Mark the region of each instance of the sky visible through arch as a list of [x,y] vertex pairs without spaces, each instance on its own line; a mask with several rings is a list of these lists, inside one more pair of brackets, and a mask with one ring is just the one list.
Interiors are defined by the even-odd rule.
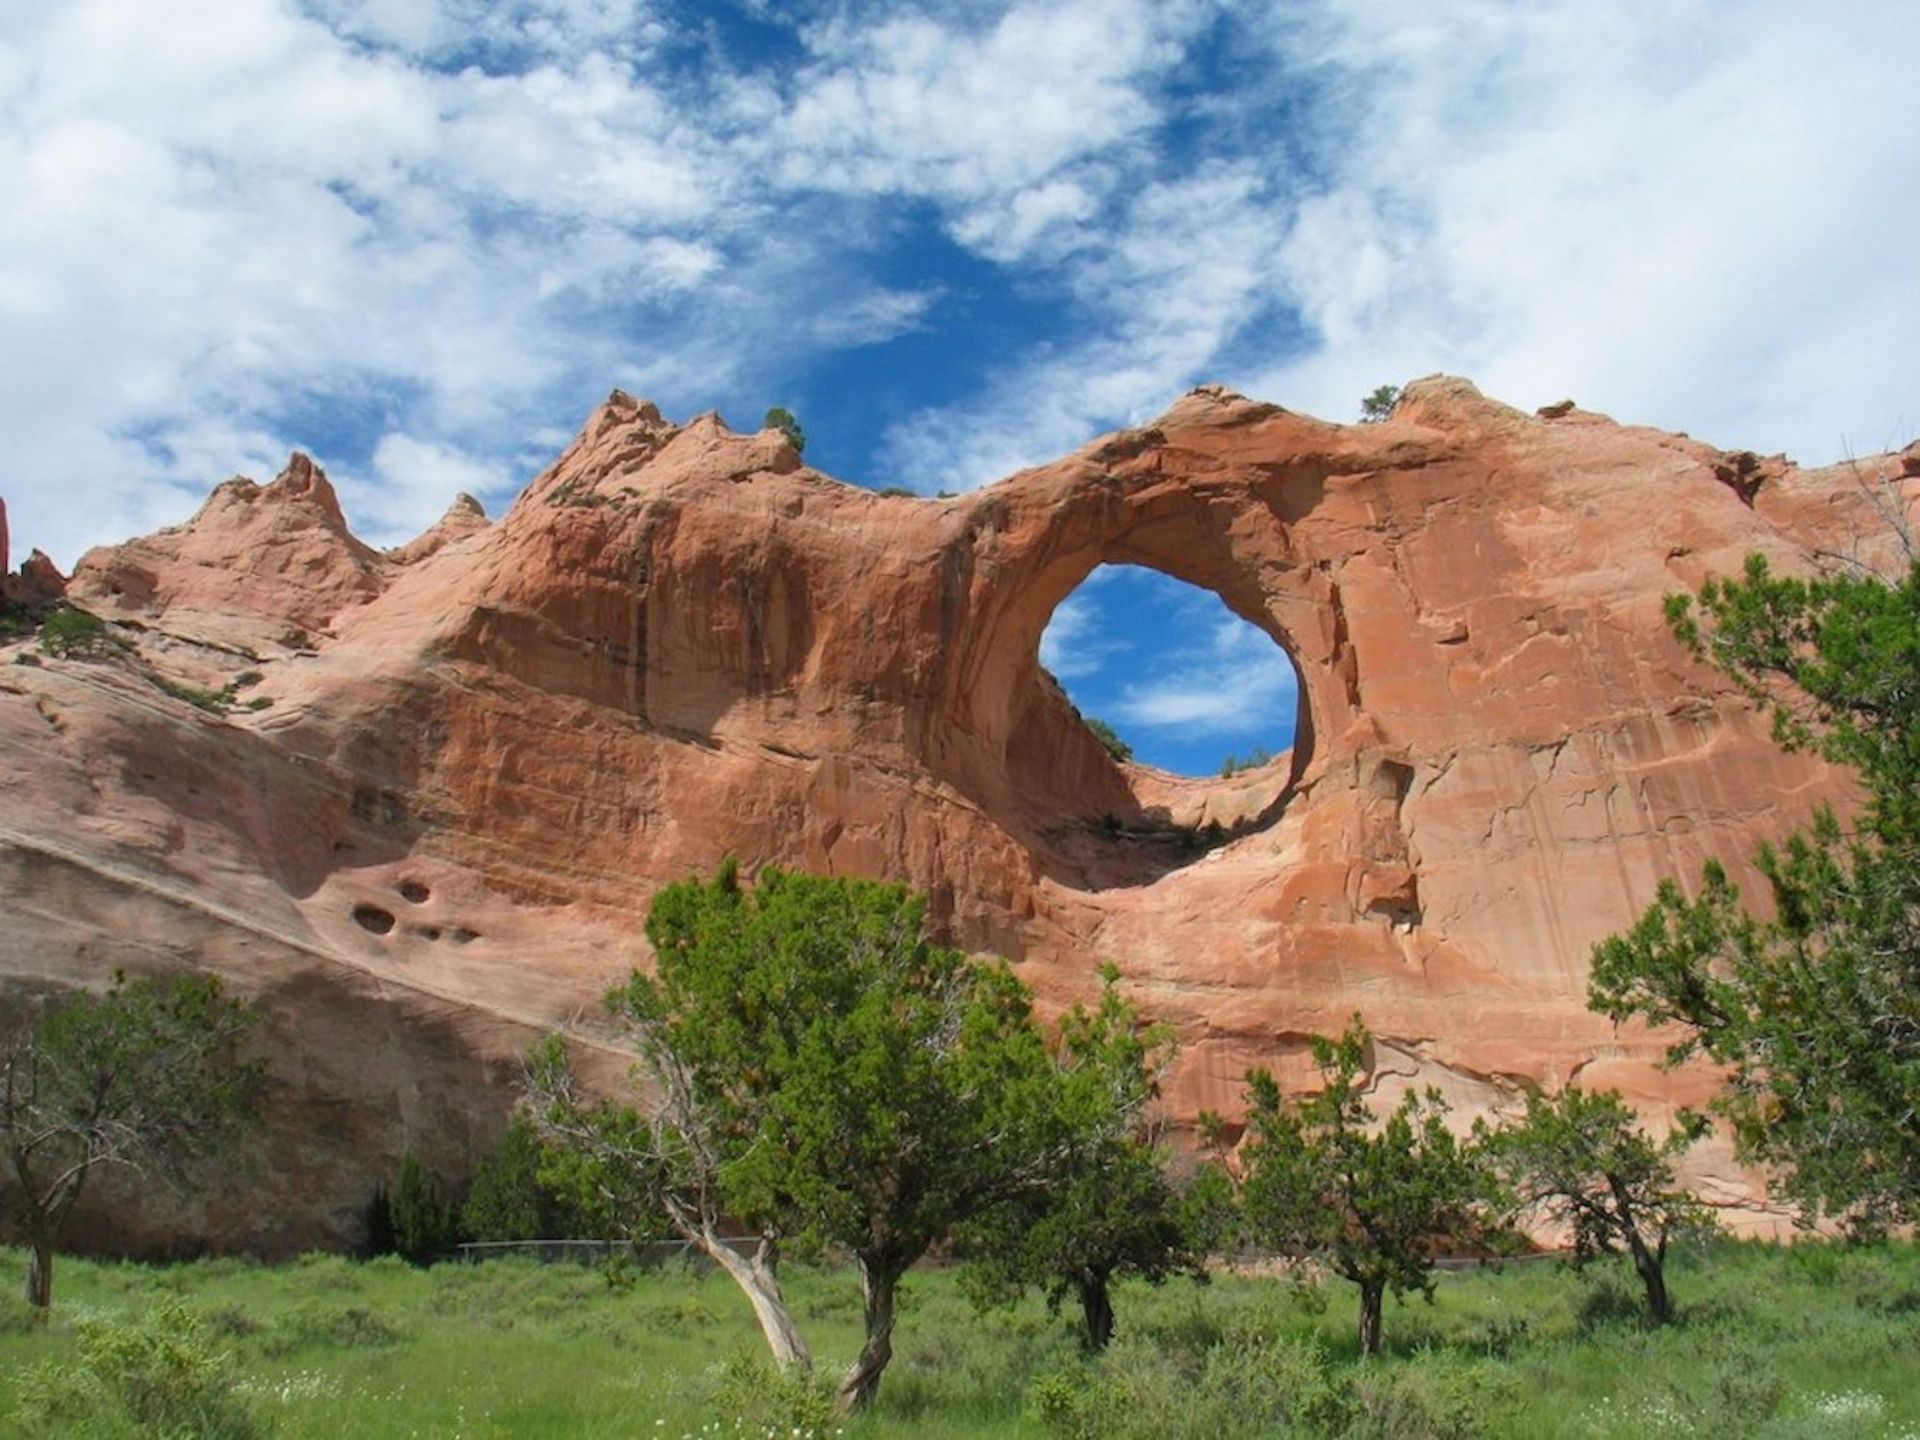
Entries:
[[964,3],[609,0],[0,0],[0,478],[16,554],[38,544],[69,566],[85,547],[182,520],[230,473],[269,478],[298,446],[328,467],[357,531],[379,544],[416,534],[466,489],[497,514],[614,385],[652,398],[677,419],[713,408],[746,428],[775,403],[799,413],[819,467],[866,486],[964,490],[1154,415],[1202,381],[1341,420],[1373,386],[1444,369],[1522,407],[1571,398],[1619,417],[1815,463],[1905,443],[1920,425],[1920,275],[1910,255],[1920,208],[1920,129],[1909,114],[1920,5],[1898,0],[1820,7],[1780,0],[1462,0],[968,0]]
[[1298,677],[1288,654],[1262,631],[1232,613],[1216,595],[1150,569],[1131,565],[1102,565],[1057,607],[1041,640],[1040,662],[1059,680],[1083,715],[1104,720],[1133,748],[1135,759],[1183,775],[1215,775],[1228,755],[1247,760],[1260,748],[1276,755],[1291,746],[1297,721]]

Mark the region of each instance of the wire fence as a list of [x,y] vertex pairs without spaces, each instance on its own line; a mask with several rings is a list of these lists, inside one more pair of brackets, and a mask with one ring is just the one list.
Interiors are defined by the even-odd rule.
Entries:
[[[677,1258],[704,1259],[700,1251],[685,1239],[639,1240],[553,1239],[477,1241],[458,1244],[459,1260],[470,1263],[511,1254],[526,1255],[548,1263],[569,1261],[582,1264],[604,1263],[618,1257],[630,1257],[644,1264],[660,1264]],[[721,1242],[743,1253],[759,1243],[759,1236],[722,1236]]]
[[[645,1266],[663,1264],[680,1257],[697,1264],[707,1259],[697,1246],[681,1238],[638,1241],[552,1238],[547,1239],[462,1242],[458,1247],[460,1261],[470,1263],[511,1254],[528,1255],[547,1263],[571,1261],[582,1264],[602,1263],[626,1256]],[[1533,1262],[1566,1260],[1571,1252],[1565,1249],[1532,1251],[1502,1256],[1451,1256],[1434,1259],[1434,1268],[1451,1273]],[[1216,1257],[1229,1268],[1255,1269],[1276,1264],[1284,1268],[1303,1263],[1299,1257],[1242,1251]],[[744,1255],[760,1242],[759,1236],[720,1236],[721,1242]]]

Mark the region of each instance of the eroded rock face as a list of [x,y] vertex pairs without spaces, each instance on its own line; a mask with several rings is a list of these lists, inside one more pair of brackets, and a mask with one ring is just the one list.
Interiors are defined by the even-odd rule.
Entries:
[[434,554],[444,548],[485,530],[489,522],[482,506],[474,497],[463,492],[457,495],[447,511],[434,525],[410,542],[387,552],[388,558],[400,564],[410,564]]
[[170,617],[174,625],[235,645],[302,648],[324,638],[331,621],[343,609],[369,601],[383,590],[394,564],[351,535],[331,483],[308,455],[295,453],[280,476],[265,487],[239,476],[220,484],[189,522],[122,545],[90,551],[80,559],[73,577],[74,595],[106,618]]
[[10,570],[8,529],[4,502],[0,500],[0,603],[38,611],[63,597],[67,581],[49,556],[37,549],[32,550],[16,575]]
[[[15,985],[99,980],[116,964],[201,963],[268,1003],[280,1092],[259,1175],[275,1200],[243,1241],[257,1251],[340,1239],[403,1149],[461,1171],[500,1125],[516,1057],[542,1028],[568,1026],[609,1075],[621,1062],[595,1047],[597,997],[645,955],[639,922],[652,891],[721,860],[897,878],[929,893],[936,922],[956,943],[1009,956],[1050,1007],[1090,995],[1106,961],[1183,1043],[1168,1095],[1176,1116],[1237,1111],[1247,1065],[1306,1079],[1306,1036],[1365,1015],[1382,1090],[1438,1083],[1467,1115],[1504,1106],[1526,1085],[1616,1084],[1654,1113],[1702,1097],[1711,1077],[1659,1073],[1656,1038],[1615,1032],[1583,1007],[1591,945],[1638,916],[1664,876],[1691,880],[1710,856],[1749,880],[1753,846],[1846,794],[1840,775],[1772,746],[1763,720],[1667,637],[1660,600],[1760,551],[1792,569],[1819,551],[1884,553],[1878,486],[1912,510],[1920,486],[1897,455],[1811,472],[1559,407],[1528,417],[1442,377],[1414,384],[1389,422],[1342,428],[1211,388],[1192,392],[1156,422],[954,500],[882,497],[808,470],[778,434],[734,435],[713,415],[680,426],[618,391],[498,523],[461,512],[387,557],[351,538],[323,476],[300,457],[273,486],[228,481],[186,528],[88,555],[71,582],[75,601],[142,626],[135,659],[6,669],[0,721],[0,884],[14,913],[0,956]],[[1226,780],[1186,780],[1113,763],[1037,663],[1037,643],[1054,606],[1101,562],[1143,563],[1210,590],[1292,652],[1304,679],[1305,711],[1293,754]],[[131,1212],[148,1234],[234,1236],[239,1217],[148,1200]],[[211,716],[156,691],[142,666],[211,687],[252,669],[239,709]],[[1711,1149],[1698,1162],[1713,1199],[1748,1206],[1757,1185]]]

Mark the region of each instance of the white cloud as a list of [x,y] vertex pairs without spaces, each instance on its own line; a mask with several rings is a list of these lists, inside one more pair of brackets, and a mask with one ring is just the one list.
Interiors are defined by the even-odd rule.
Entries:
[[[1270,307],[1280,278],[1274,262],[1284,235],[1285,204],[1255,165],[1213,165],[1194,175],[1142,187],[1119,215],[1105,248],[1076,268],[1071,282],[1085,316],[1085,334],[1065,336],[1057,349],[999,375],[984,392],[958,405],[921,411],[894,428],[887,437],[886,464],[897,482],[927,491],[970,488],[1073,449],[1114,424],[1138,423],[1161,411]],[[950,443],[956,433],[970,437],[964,451]]]
[[[1148,182],[1133,201],[1086,214],[1103,228],[1099,247],[1065,251],[1064,280],[1083,307],[1077,324],[971,397],[912,416],[889,435],[889,478],[926,489],[972,486],[1063,452],[1102,429],[1151,417],[1191,384],[1211,378],[1330,418],[1349,419],[1373,386],[1439,370],[1469,375],[1489,393],[1529,407],[1569,395],[1627,421],[1688,430],[1730,446],[1787,450],[1812,465],[1906,441],[1920,422],[1920,369],[1909,338],[1920,331],[1920,275],[1903,256],[1920,215],[1920,193],[1896,178],[1920,172],[1920,131],[1905,112],[1904,57],[1920,49],[1920,9],[1883,0],[1835,15],[1777,4],[1592,7],[1574,4],[1287,2],[1247,28],[1266,45],[1262,82],[1217,101],[1252,136],[1275,96],[1287,96],[1294,127],[1203,179]],[[984,208],[961,234],[990,255],[998,222],[1011,257],[1027,253],[1016,224]],[[947,439],[957,432],[976,437],[964,456]]]
[[909,193],[965,202],[1000,200],[1040,184],[1079,161],[1141,136],[1159,117],[1145,84],[1154,69],[1177,60],[1179,36],[1192,25],[1193,7],[1107,0],[1019,3],[979,26],[912,13],[870,25],[838,19],[808,37],[818,61],[800,77],[795,101],[778,132],[787,184],[882,193]]
[[985,302],[966,282],[918,265],[938,234],[1051,319],[1046,333],[955,371],[876,442],[880,479],[936,490],[986,481],[1157,413],[1190,384],[1211,379],[1337,418],[1376,384],[1447,368],[1520,405],[1571,396],[1620,416],[1816,461],[1905,441],[1920,418],[1920,284],[1909,255],[1920,208],[1920,129],[1906,112],[1920,13],[1908,0],[1860,0],[1838,12],[1763,0],[1719,4],[1276,0],[1266,13],[1199,0],[1019,0],[954,7],[835,4],[824,21],[783,19],[799,59],[734,56],[717,27],[643,0],[177,0],[9,4],[0,55],[0,480],[15,537],[71,561],[83,546],[182,517],[227,472],[272,473],[296,444],[330,455],[359,513],[398,531],[436,516],[459,472],[520,479],[540,460],[527,447],[618,384],[704,407],[738,384],[798,390],[819,358],[940,324]]
[[1104,617],[1095,598],[1084,592],[1076,592],[1056,607],[1041,638],[1039,649],[1040,664],[1060,681],[1069,681],[1097,674],[1115,656],[1128,648],[1126,641],[1105,633]]
[[[85,0],[38,11],[13,33],[20,65],[0,65],[0,185],[10,197],[10,222],[0,233],[0,323],[10,338],[0,401],[4,486],[14,534],[71,562],[86,545],[181,516],[210,482],[240,467],[271,475],[295,444],[328,452],[330,408],[364,427],[371,480],[391,482],[370,448],[387,428],[453,453],[511,454],[555,389],[588,372],[575,413],[625,367],[668,377],[673,363],[656,352],[636,366],[613,318],[688,293],[724,269],[728,227],[711,219],[726,194],[670,106],[610,59],[590,53],[514,75],[445,74],[351,43],[287,6],[259,0],[195,0],[163,11],[128,0]],[[358,507],[381,526],[406,526],[452,497],[380,505],[369,490]],[[581,7],[518,7],[562,20]]]
[[509,54],[566,55],[586,46],[643,52],[665,38],[665,26],[645,0],[311,0],[310,7],[346,35],[427,58],[457,52],[466,57],[477,51]]
[[[1297,709],[1298,680],[1287,654],[1259,629],[1226,611],[1217,596],[1157,571],[1134,566],[1102,565],[1055,610],[1041,641],[1040,662],[1063,682],[1095,682],[1081,697],[1096,704],[1106,718],[1134,729],[1178,731],[1185,737],[1232,737],[1289,730]],[[1141,668],[1129,631],[1163,667],[1147,679],[1127,679],[1127,671]],[[1165,664],[1168,652],[1179,654],[1178,663]]]
[[926,316],[941,294],[938,287],[912,291],[877,289],[839,301],[815,317],[809,328],[814,339],[828,348],[855,347],[879,343],[926,327]]
[[1624,419],[1702,433],[1725,444],[1792,451],[1811,464],[1837,459],[1844,431],[1863,449],[1885,444],[1920,380],[1909,337],[1920,327],[1920,283],[1897,255],[1920,216],[1920,193],[1894,179],[1920,171],[1920,136],[1901,100],[1906,57],[1920,48],[1920,11],[1900,3],[1858,4],[1836,13],[1778,4],[1579,6],[1570,4],[1433,6],[1333,0],[1301,25],[1276,12],[1280,73],[1334,78],[1344,103],[1322,113],[1330,172],[1289,236],[1287,281],[1318,342],[1303,355],[1242,364],[1240,377],[1263,394],[1343,418],[1371,385],[1444,368],[1473,376],[1486,391],[1528,406],[1570,395]]
[[[356,533],[375,544],[393,545],[415,537],[441,516],[453,496],[463,492],[479,498],[502,498],[513,480],[504,467],[433,442],[396,432],[381,436],[372,454],[372,477],[338,476],[343,506]],[[487,507],[496,514],[500,506],[496,503]]]
[[[1197,736],[1246,734],[1249,730],[1291,728],[1298,704],[1298,678],[1290,660],[1271,639],[1244,621],[1231,617],[1213,622],[1205,645],[1197,648],[1187,661],[1148,681],[1125,686],[1112,712],[1123,724],[1153,729],[1178,729]],[[1195,608],[1218,608],[1211,596]]]

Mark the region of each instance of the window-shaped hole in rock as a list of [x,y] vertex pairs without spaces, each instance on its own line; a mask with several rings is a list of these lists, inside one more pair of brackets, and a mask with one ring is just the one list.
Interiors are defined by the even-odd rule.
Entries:
[[1299,728],[1301,701],[1299,676],[1291,656],[1267,633],[1231,611],[1217,595],[1152,569],[1132,564],[1102,564],[1055,608],[1040,642],[1040,660],[1094,731],[1116,754],[1182,777],[1220,777],[1285,768]]

